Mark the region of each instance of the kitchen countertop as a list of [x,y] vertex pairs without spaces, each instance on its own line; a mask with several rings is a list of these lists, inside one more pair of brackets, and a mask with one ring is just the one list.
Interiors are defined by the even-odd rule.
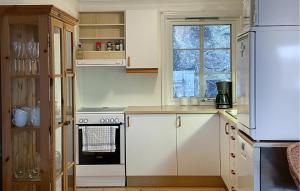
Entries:
[[202,114],[206,113],[211,114],[218,113],[219,110],[214,107],[216,106],[130,106],[126,108],[125,113],[128,114],[174,114],[178,113],[183,114]]
[[130,106],[126,108],[125,113],[126,114],[210,114],[219,113],[230,120],[231,122],[236,123],[237,123],[237,119],[236,119],[226,112],[227,109],[216,109],[214,105],[210,105],[212,106]]

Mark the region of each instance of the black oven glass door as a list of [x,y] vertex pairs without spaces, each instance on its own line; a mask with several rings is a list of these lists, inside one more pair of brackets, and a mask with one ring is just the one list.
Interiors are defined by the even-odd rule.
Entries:
[[102,125],[104,124],[98,125],[99,124],[95,125],[88,125],[89,126],[96,126],[100,128],[104,126],[117,126],[115,138],[116,149],[115,152],[83,152],[82,149],[83,142],[82,141],[82,131],[81,127],[83,127],[88,126],[86,125],[78,126],[78,143],[79,149],[78,147],[79,163],[81,165],[90,165],[109,164],[119,164],[121,163],[120,158],[120,127],[121,125],[112,124],[108,124]]

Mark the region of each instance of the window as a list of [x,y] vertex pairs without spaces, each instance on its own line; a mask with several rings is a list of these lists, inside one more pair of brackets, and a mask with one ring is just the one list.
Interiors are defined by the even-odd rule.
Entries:
[[217,91],[215,83],[218,81],[231,81],[231,25],[227,24],[200,24],[198,25],[194,24],[192,25],[172,25],[172,43],[173,59],[172,57],[173,65],[173,98],[188,97],[199,97],[203,99],[215,98]]

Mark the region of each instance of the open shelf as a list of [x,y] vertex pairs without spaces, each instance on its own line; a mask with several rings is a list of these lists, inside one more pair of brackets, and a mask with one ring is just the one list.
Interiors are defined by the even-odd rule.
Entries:
[[84,51],[82,52],[83,54],[83,59],[125,59],[125,51]]
[[28,78],[26,79],[31,78],[38,78],[41,76],[38,74],[33,74],[29,75],[23,74],[15,74],[10,77],[15,78]]
[[79,37],[79,40],[123,40],[126,38],[124,37]]
[[120,24],[79,24],[79,27],[96,27],[111,26],[124,26],[126,25],[122,23]]

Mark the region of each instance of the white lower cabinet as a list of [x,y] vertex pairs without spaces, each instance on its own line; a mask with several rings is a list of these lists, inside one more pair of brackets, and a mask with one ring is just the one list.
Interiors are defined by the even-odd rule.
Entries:
[[176,114],[136,114],[127,116],[126,141],[126,166],[127,176],[170,176],[177,175],[176,145],[176,120],[175,122]]
[[181,114],[176,116],[175,114],[132,114],[127,116],[126,139],[126,162],[127,176],[215,176],[220,176],[220,160],[219,137],[219,114]]
[[220,116],[220,142],[221,164],[221,176],[229,191],[236,191],[237,185],[237,170],[236,161],[237,153],[236,149],[237,145],[237,131],[236,124],[228,121],[224,116]]
[[219,114],[181,114],[177,116],[179,121],[177,128],[177,144],[178,176],[220,176],[220,160],[219,137]]

